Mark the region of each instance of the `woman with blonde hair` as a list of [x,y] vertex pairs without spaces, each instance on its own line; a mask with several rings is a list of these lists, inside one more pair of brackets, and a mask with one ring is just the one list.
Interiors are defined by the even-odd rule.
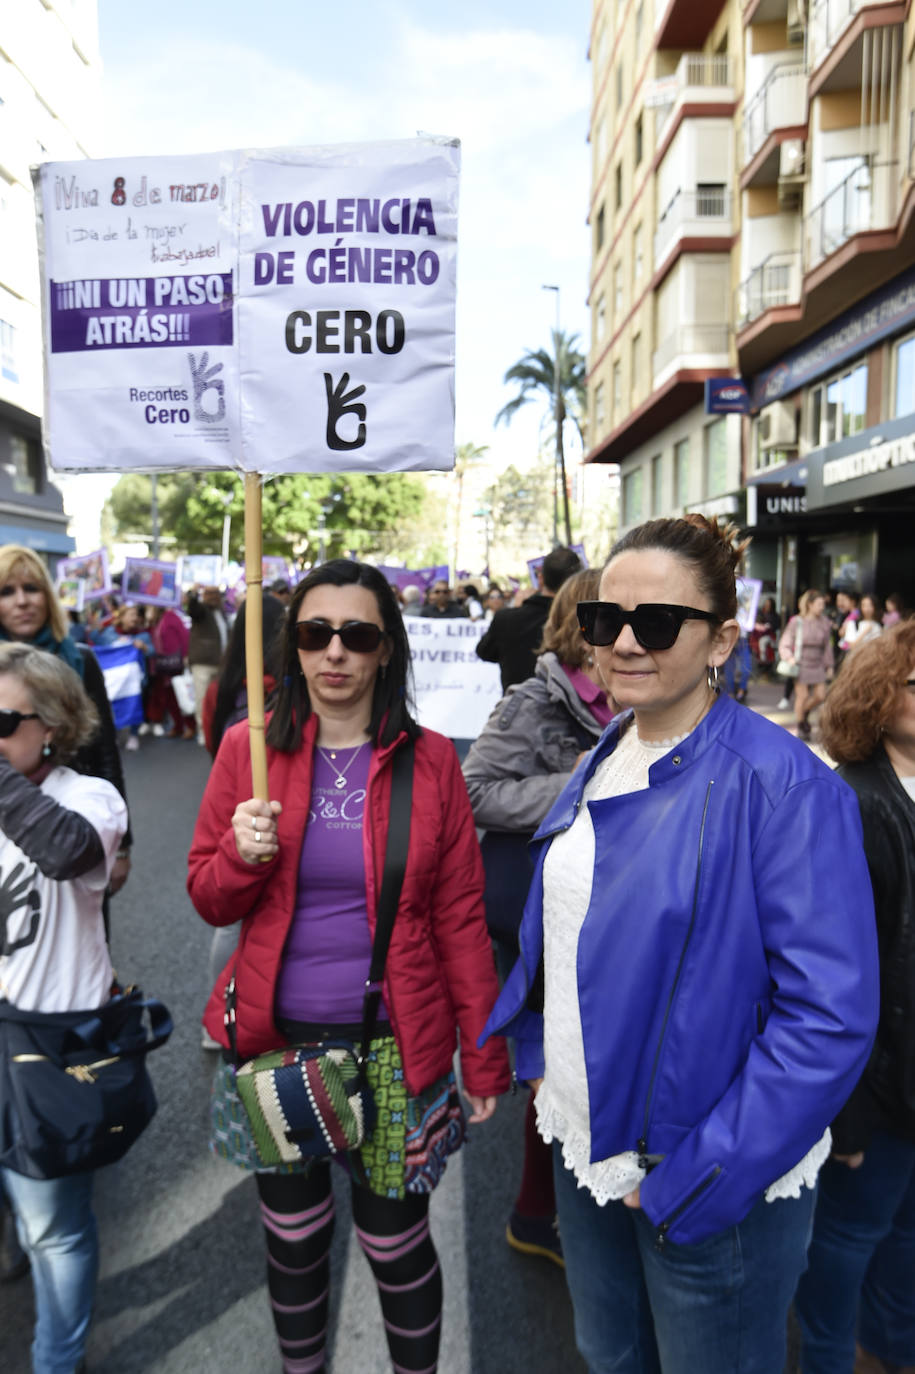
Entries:
[[809,716],[825,699],[827,682],[832,677],[834,665],[830,623],[825,614],[825,596],[815,589],[807,589],[799,599],[799,613],[790,618],[779,643],[779,655],[780,661],[796,668],[798,672],[788,675],[795,677],[794,705],[798,737],[808,739],[811,734]]
[[854,1092],[832,1125],[832,1156],[821,1172],[808,1269],[800,1283],[795,1303],[803,1334],[803,1374],[826,1374],[854,1368],[857,1374],[882,1374],[915,1368],[915,622],[910,619],[853,648],[830,694],[821,718],[822,739],[842,778],[856,793],[863,825],[864,845],[874,893],[880,961],[880,1016],[875,1047]]

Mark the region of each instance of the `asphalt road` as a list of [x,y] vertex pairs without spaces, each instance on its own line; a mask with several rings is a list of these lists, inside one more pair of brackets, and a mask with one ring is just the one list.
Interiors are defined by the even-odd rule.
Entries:
[[[195,743],[144,737],[139,752],[124,755],[136,847],[130,882],[112,904],[112,951],[118,974],[168,1003],[177,1026],[169,1044],[149,1059],[160,1103],[158,1115],[127,1158],[97,1175],[96,1204],[101,1240],[101,1270],[87,1358],[91,1374],[212,1374],[280,1371],[264,1283],[264,1258],[253,1179],[209,1155],[206,1144],[208,1095],[215,1057],[201,1050],[199,1016],[204,1001],[209,930],[194,912],[184,890],[186,859],[209,758]],[[584,1367],[575,1350],[569,1301],[562,1272],[548,1261],[517,1255],[504,1242],[504,1229],[517,1184],[524,1103],[522,1094],[502,1100],[493,1121],[475,1129],[432,1200],[432,1224],[446,1282],[440,1374],[583,1374]],[[349,1226],[348,1188],[338,1187],[328,1365],[333,1374],[387,1374],[390,1368],[373,1284]],[[28,1374],[33,1312],[29,1279],[0,1288],[0,1369],[5,1374]]]

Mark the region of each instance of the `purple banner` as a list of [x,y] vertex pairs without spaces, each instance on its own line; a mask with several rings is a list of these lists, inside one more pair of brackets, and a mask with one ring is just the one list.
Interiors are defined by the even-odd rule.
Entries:
[[53,353],[115,349],[228,345],[233,344],[233,309],[232,272],[170,277],[94,279],[50,283],[51,349]]

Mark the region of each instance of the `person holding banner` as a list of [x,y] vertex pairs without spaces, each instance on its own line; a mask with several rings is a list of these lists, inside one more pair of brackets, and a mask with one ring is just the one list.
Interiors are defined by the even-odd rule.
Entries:
[[[75,770],[85,775],[103,778],[112,783],[126,801],[126,792],[116,732],[102,672],[94,655],[88,647],[77,645],[69,634],[69,619],[58,599],[45,565],[33,551],[23,546],[5,545],[0,548],[0,640],[24,642],[57,656],[77,672],[98,715],[99,725],[91,740],[77,754],[72,764]],[[127,880],[130,868],[131,833],[128,825],[110,875],[109,893],[116,894]]]
[[[367,1065],[368,1081],[385,1108],[360,1151],[337,1157],[351,1173],[354,1223],[377,1284],[393,1368],[430,1374],[437,1368],[443,1282],[429,1228],[429,1196],[466,1133],[452,1063],[460,1032],[462,1078],[474,1123],[488,1119],[509,1083],[508,1060],[500,1041],[480,1051],[476,1042],[498,987],[483,912],[483,871],[469,803],[452,742],[415,724],[408,702],[409,645],[395,598],[380,571],[362,563],[334,559],[313,570],[294,590],[284,635],[280,693],[266,730],[270,802],[252,798],[249,736],[243,723],[223,735],[204,795],[189,857],[189,893],[198,912],[214,927],[242,921],[238,953],[218,979],[204,1016],[208,1032],[226,1047],[225,988],[234,979],[235,1037],[240,1060],[294,1043],[312,1043],[340,1033],[358,1037],[389,826],[393,759],[401,748],[413,749],[413,778],[406,869],[385,965],[383,999]],[[329,1159],[318,1158],[280,1173],[263,1169],[237,1094],[232,1064],[223,1063],[216,1074],[211,1148],[256,1173],[268,1254],[268,1290],[286,1372],[323,1370],[333,1205]]]

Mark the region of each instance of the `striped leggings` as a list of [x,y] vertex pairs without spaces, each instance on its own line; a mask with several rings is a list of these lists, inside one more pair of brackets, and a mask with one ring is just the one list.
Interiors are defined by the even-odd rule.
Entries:
[[[285,1374],[324,1374],[329,1293],[329,1260],[334,1224],[334,1204],[329,1161],[316,1163],[307,1176],[256,1174],[267,1247],[267,1278],[272,1311]],[[429,1195],[410,1195],[402,1200],[381,1198],[352,1183],[352,1209],[357,1238],[369,1262],[377,1287],[394,1374],[436,1374],[442,1303],[442,1279],[429,1228]]]

